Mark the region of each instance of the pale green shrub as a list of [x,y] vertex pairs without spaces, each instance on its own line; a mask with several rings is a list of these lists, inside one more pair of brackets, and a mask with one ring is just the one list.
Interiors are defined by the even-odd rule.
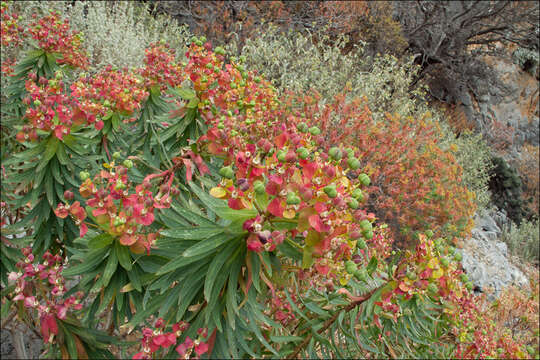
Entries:
[[540,225],[538,219],[531,221],[524,220],[519,226],[511,222],[509,226],[503,226],[501,238],[507,245],[510,251],[513,255],[517,256],[522,260],[538,265],[540,262]]
[[448,125],[444,122],[442,125],[442,134],[441,145],[445,148],[454,144],[458,147],[454,154],[457,161],[463,169],[463,174],[462,179],[469,189],[477,195],[475,201],[479,209],[484,209],[488,207],[491,200],[491,195],[488,184],[490,177],[490,171],[493,167],[490,149],[488,145],[481,134],[475,134],[468,131],[464,132],[457,138]]
[[364,56],[364,44],[360,43],[344,56],[343,51],[348,41],[347,37],[343,36],[331,42],[322,29],[314,34],[303,34],[296,32],[282,33],[277,26],[269,25],[262,31],[246,41],[244,46],[240,50],[234,38],[226,47],[231,53],[246,56],[246,65],[256,69],[267,78],[271,80],[278,89],[300,92],[316,89],[328,101],[344,89],[345,85],[349,83],[355,96],[367,96],[372,111],[376,120],[382,119],[385,112],[396,113],[406,116],[422,113],[428,110],[423,101],[425,91],[421,87],[411,92],[409,88],[418,70],[410,58],[404,64],[390,54],[372,58]]

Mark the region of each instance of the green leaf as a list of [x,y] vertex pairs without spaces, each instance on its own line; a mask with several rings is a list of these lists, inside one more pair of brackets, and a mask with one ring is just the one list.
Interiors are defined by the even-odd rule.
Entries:
[[71,359],[78,359],[76,345],[75,341],[71,332],[64,327],[62,321],[57,321],[57,322],[59,326],[62,330],[67,348],[70,358]]
[[118,259],[115,252],[111,252],[104,270],[102,278],[102,286],[107,287],[112,276],[115,272],[117,268],[118,263]]
[[166,230],[161,231],[161,235],[173,238],[187,240],[204,240],[222,233],[225,229],[222,227],[214,226],[209,227],[197,227],[177,228]]
[[227,260],[231,258],[231,254],[240,247],[239,241],[231,241],[223,250],[218,253],[212,261],[208,269],[205,280],[204,289],[204,297],[207,302],[210,302],[210,295],[212,291],[217,276],[220,271],[224,271],[223,269],[223,265]]
[[48,141],[44,152],[43,157],[39,165],[36,169],[36,173],[42,170],[49,162],[56,153],[59,143],[59,139],[54,136],[51,135],[51,136]]
[[59,163],[65,166],[71,163],[68,157],[66,152],[65,147],[61,142],[58,146],[57,152],[57,156]]
[[189,109],[196,109],[198,104],[199,104],[199,99],[195,97],[191,99],[190,99],[187,105],[185,106]]
[[374,256],[373,256],[368,264],[367,269],[368,274],[371,276],[376,269],[377,269],[378,261],[376,257]]
[[137,291],[141,292],[142,290],[141,282],[140,278],[141,276],[140,271],[138,266],[132,266],[132,271],[128,271],[127,274],[130,281],[133,286]]
[[305,338],[298,336],[275,336],[271,335],[270,338],[272,341],[273,342],[278,343],[297,342],[301,341]]
[[182,254],[178,256],[172,260],[161,267],[155,274],[159,276],[169,272],[191,264],[196,262],[205,257],[209,254],[205,253],[201,253],[200,255],[187,257]]
[[116,241],[115,244],[116,254],[118,258],[118,260],[121,266],[129,272],[132,268],[131,256],[130,251],[127,246],[122,245],[119,241]]
[[112,243],[114,239],[114,237],[107,233],[103,233],[94,237],[88,241],[88,247],[91,249],[98,249],[106,247]]
[[196,97],[196,92],[189,88],[183,87],[179,89],[175,89],[175,93],[179,96],[186,100],[190,100]]
[[313,246],[306,246],[308,245],[304,246],[302,261],[302,268],[305,269],[309,268],[313,264],[313,260],[312,255],[314,249]]
[[199,255],[208,253],[221,246],[225,244],[236,236],[232,234],[218,234],[205,240],[201,241],[193,246],[184,251],[183,256],[186,257],[191,257]]
[[97,249],[89,252],[86,259],[83,263],[70,267],[61,273],[65,276],[71,276],[80,275],[88,272],[92,270],[98,266],[101,262],[108,254],[111,248],[105,247],[106,248]]

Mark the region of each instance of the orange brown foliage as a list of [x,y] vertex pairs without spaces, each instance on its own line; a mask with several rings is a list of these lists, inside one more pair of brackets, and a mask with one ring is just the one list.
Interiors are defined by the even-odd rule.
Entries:
[[468,191],[461,179],[462,171],[451,151],[444,151],[438,146],[435,134],[438,130],[437,126],[430,121],[430,115],[426,114],[423,119],[404,118],[388,114],[386,120],[375,123],[364,100],[356,99],[350,102],[346,102],[346,92],[336,96],[335,102],[322,106],[318,106],[317,95],[312,102],[305,100],[303,111],[308,119],[317,119],[316,123],[326,135],[322,147],[342,146],[356,145],[361,151],[354,155],[361,160],[364,171],[371,177],[372,186],[368,189],[370,209],[375,212],[380,219],[390,225],[396,238],[409,242],[415,237],[414,232],[429,229],[440,235],[463,236],[470,231],[472,224],[471,218],[475,210],[473,202],[474,194]]

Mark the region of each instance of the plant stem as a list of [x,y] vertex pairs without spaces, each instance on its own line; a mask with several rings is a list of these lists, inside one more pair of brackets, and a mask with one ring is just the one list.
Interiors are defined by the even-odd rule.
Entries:
[[22,332],[17,326],[16,328],[11,330],[12,340],[13,338],[13,343],[17,356],[17,358],[22,359],[28,359],[28,355],[27,355],[24,341]]
[[[374,289],[368,293],[358,300],[355,301],[348,305],[344,308],[334,314],[331,318],[326,321],[321,329],[316,332],[319,334],[321,334],[329,328],[335,321],[339,315],[343,311],[348,312],[357,306],[361,304],[371,298],[371,296],[381,287]],[[286,358],[288,359],[295,359],[302,349],[308,344],[312,337],[314,333],[310,332],[301,344],[296,347],[291,355]]]

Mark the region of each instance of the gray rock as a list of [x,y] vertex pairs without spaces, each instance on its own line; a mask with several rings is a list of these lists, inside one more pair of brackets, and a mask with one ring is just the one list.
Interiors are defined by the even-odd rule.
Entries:
[[[484,291],[490,288],[494,291],[488,295],[488,299],[492,300],[496,299],[502,290],[510,285],[515,285],[521,287],[529,287],[528,279],[521,271],[508,260],[508,247],[504,242],[498,241],[498,237],[502,232],[493,217],[488,214],[483,214],[476,217],[476,224],[471,233],[471,238],[465,241],[464,248],[459,250],[462,255],[462,264],[463,268],[476,288]],[[506,217],[503,213],[498,212],[496,218],[505,222]]]
[[501,232],[501,230],[494,219],[488,214],[482,214],[481,216],[477,215],[475,218],[475,228],[482,230],[480,231],[489,232],[495,232],[498,236]]

